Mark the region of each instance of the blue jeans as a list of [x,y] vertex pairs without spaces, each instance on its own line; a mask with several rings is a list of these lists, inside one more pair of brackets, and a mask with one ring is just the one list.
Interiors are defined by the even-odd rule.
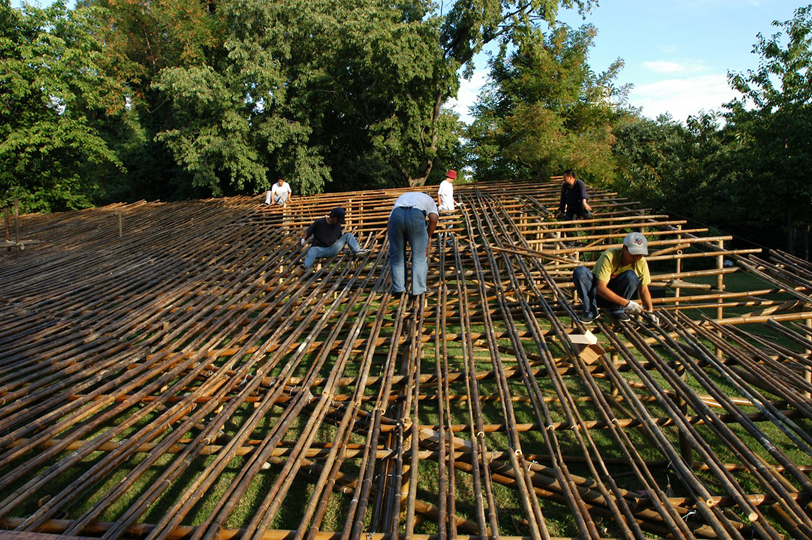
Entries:
[[[598,314],[598,307],[605,309],[611,314],[623,312],[625,307],[596,295],[597,278],[588,267],[580,266],[573,272],[573,282],[583,305],[584,315],[595,318]],[[608,288],[623,298],[630,300],[638,289],[639,283],[639,277],[631,270],[627,270],[608,282]]]
[[332,257],[337,255],[347,244],[353,253],[357,252],[360,248],[360,246],[352,234],[348,232],[343,234],[335,243],[330,246],[325,247],[317,246],[312,246],[307,252],[304,263],[304,266],[309,269],[313,264],[316,258],[321,258]]
[[411,247],[411,294],[418,295],[425,293],[428,268],[426,253],[429,239],[426,223],[426,217],[420,209],[396,207],[390,215],[388,228],[389,242],[389,256],[393,293],[403,293],[406,289],[406,243]]

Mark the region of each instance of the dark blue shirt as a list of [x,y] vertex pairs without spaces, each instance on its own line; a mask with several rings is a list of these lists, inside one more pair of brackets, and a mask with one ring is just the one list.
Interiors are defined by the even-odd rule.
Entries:
[[326,218],[319,218],[307,228],[306,232],[307,236],[313,235],[312,245],[319,247],[328,247],[334,244],[342,235],[342,225],[337,222],[332,225],[328,223]]
[[583,211],[583,200],[588,198],[584,181],[576,179],[572,186],[566,183],[562,183],[561,196],[558,212],[564,213],[566,208],[566,214],[581,214]]

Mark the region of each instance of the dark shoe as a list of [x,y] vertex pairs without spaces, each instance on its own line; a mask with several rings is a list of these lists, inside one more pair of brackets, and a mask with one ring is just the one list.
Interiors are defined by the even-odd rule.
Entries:
[[362,248],[354,252],[355,257],[356,256],[361,256],[366,254],[370,252],[370,250],[368,249]]
[[296,276],[301,278],[302,277],[307,276],[312,271],[303,265],[300,265],[296,267],[296,268],[293,272]]
[[583,323],[584,324],[590,324],[594,322],[598,317],[598,315],[579,314],[578,317],[579,322]]

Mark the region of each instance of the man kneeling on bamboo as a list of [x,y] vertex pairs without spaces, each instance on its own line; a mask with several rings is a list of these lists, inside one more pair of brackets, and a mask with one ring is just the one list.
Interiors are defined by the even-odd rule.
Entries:
[[[647,262],[644,256],[648,255],[647,240],[641,233],[634,232],[628,234],[624,239],[623,246],[610,248],[603,252],[591,271],[585,266],[577,267],[573,274],[573,282],[583,305],[583,315],[579,315],[579,320],[583,323],[592,323],[598,316],[599,306],[617,320],[629,320],[629,314],[642,314],[645,308],[648,318],[655,324],[660,323],[653,311],[652,297],[648,287],[651,280]],[[631,299],[638,290],[642,306]]]
[[368,249],[362,249],[352,234],[343,232],[343,225],[345,221],[345,209],[338,207],[333,209],[327,217],[318,219],[306,229],[299,242],[304,246],[308,238],[312,236],[312,244],[306,254],[304,264],[295,271],[296,275],[301,276],[309,272],[317,258],[334,257],[347,245],[354,255],[362,255],[368,253]]

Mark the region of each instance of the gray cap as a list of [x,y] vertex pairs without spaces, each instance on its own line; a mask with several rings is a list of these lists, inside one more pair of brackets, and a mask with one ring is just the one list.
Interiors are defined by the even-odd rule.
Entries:
[[632,232],[625,236],[623,244],[627,247],[630,254],[635,255],[648,255],[648,243],[645,237],[640,232]]

